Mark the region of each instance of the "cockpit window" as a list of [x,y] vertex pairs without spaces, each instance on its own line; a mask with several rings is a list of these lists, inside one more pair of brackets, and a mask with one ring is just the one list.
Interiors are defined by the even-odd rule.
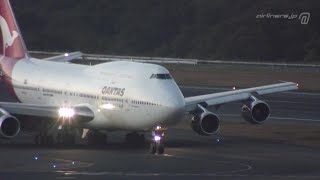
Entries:
[[168,79],[172,79],[171,75],[169,74],[152,74],[150,77],[150,79],[163,79],[161,80]]

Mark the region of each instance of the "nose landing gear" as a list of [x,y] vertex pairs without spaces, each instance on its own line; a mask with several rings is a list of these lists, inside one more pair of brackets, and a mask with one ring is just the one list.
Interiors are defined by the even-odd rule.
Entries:
[[163,140],[164,136],[164,131],[167,130],[161,127],[162,126],[157,126],[152,132],[152,137],[150,147],[150,153],[153,154],[157,153],[159,154],[163,154],[165,149],[164,146]]

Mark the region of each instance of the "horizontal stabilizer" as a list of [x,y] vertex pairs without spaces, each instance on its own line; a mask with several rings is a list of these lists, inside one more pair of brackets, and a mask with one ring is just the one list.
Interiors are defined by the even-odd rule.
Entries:
[[67,53],[60,55],[47,58],[41,59],[47,61],[63,62],[68,62],[75,59],[79,58],[83,56],[83,53],[79,52],[75,52],[71,53]]

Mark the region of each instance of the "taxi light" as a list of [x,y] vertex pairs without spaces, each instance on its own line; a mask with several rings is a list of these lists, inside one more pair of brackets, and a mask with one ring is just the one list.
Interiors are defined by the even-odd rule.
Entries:
[[59,116],[65,118],[70,118],[74,117],[75,113],[75,110],[73,108],[69,108],[63,107],[59,109]]
[[156,141],[160,141],[161,139],[161,137],[159,136],[154,136],[154,140]]
[[108,109],[111,110],[115,108],[116,107],[112,104],[108,103],[109,104],[104,104],[100,106],[100,107],[104,109]]

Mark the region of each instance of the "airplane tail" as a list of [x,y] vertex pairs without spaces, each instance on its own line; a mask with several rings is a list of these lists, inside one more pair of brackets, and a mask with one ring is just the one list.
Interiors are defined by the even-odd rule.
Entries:
[[0,0],[0,42],[0,56],[11,57],[9,58],[19,59],[28,57],[28,53],[24,42],[22,37],[18,26],[16,22],[15,17],[10,4],[9,0]]

